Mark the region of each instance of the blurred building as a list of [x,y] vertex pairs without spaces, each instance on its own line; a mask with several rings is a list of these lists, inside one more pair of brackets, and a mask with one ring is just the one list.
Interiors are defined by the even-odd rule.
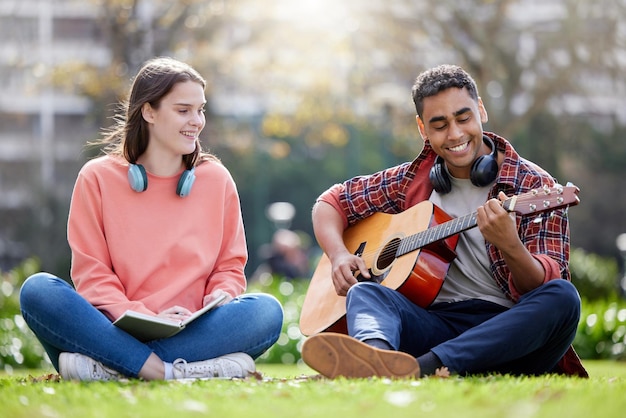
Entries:
[[[54,67],[61,63],[79,60],[95,64],[106,65],[109,54],[100,37],[95,22],[97,10],[93,3],[77,0],[1,0],[0,5],[0,136],[0,245],[0,269],[5,268],[25,250],[15,242],[27,231],[19,230],[26,225],[49,225],[56,215],[47,203],[55,200],[69,201],[72,186],[81,163],[81,151],[86,139],[92,138],[97,128],[86,117],[90,107],[88,100],[52,88],[50,81]],[[78,75],[67,73],[61,77],[75,77]],[[44,232],[41,237],[44,242],[47,238]]]

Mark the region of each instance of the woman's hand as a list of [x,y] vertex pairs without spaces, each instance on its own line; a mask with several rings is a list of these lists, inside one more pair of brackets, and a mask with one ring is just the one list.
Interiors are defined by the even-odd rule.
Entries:
[[192,315],[192,312],[187,309],[183,307],[178,306],[174,306],[164,310],[156,316],[164,318],[174,321],[178,322],[182,321]]
[[216,289],[210,294],[205,296],[203,300],[203,306],[205,306],[211,302],[213,300],[221,296],[222,295],[227,295],[225,296],[227,297],[216,306],[221,306],[231,301],[233,298],[230,294],[225,291],[220,289]]

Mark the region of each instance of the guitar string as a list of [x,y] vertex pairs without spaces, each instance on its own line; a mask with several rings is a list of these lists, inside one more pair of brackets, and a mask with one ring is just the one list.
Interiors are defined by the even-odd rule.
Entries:
[[[457,233],[467,229],[471,225],[475,225],[476,212],[468,215],[450,220],[443,223],[411,235],[395,240],[392,239],[383,246],[379,246],[372,250],[367,250],[363,252],[362,256],[366,255],[369,256],[378,253],[382,247],[379,258],[395,258],[399,248],[407,241],[409,246],[408,251],[404,251],[402,255],[409,253],[418,249],[423,248],[433,243],[447,238]],[[450,229],[455,232],[450,233]]]
[[[409,249],[400,255],[403,255],[421,248],[423,248],[433,243],[447,238],[475,226],[476,212],[470,214],[457,218],[452,219],[443,223],[408,236],[387,242],[384,246],[380,246],[372,250],[367,250],[363,252],[361,256],[367,255],[368,256],[378,253],[381,247],[384,248],[379,257],[389,258],[395,256],[401,246],[406,242],[411,241]],[[517,195],[516,206],[525,204],[528,200],[528,207],[538,204],[537,199],[542,193],[546,198],[552,192],[539,189],[536,195],[534,190],[522,195]],[[461,222],[461,229],[452,233],[448,233],[451,228]],[[536,213],[538,210],[531,210],[527,215]],[[557,190],[557,194],[562,196],[562,191]],[[507,199],[503,203],[510,203],[511,199]],[[466,220],[471,222],[465,225]],[[540,203],[546,203],[544,199]],[[425,235],[426,239],[422,240]]]

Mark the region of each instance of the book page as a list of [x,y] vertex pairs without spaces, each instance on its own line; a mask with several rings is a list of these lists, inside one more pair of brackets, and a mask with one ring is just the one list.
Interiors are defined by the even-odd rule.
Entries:
[[205,306],[191,315],[190,317],[186,319],[181,322],[182,328],[197,318],[202,315],[216,306],[221,302],[226,299],[227,295],[223,294],[221,296],[215,299]]

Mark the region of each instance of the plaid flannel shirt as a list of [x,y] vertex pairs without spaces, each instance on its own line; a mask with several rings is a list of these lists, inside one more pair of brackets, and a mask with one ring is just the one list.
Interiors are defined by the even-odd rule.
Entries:
[[[433,189],[428,178],[428,174],[434,162],[436,155],[427,141],[419,156],[413,162],[408,162],[368,175],[355,177],[341,184],[334,185],[317,199],[331,203],[344,217],[345,226],[351,225],[377,212],[394,214],[399,213],[420,202],[428,199]],[[544,282],[558,278],[571,280],[568,265],[570,246],[569,228],[566,209],[559,209],[539,215],[527,216],[515,215],[520,238],[528,250],[543,266],[546,273]],[[505,156],[495,183],[489,193],[488,198],[496,198],[500,190],[509,196],[521,194],[545,186],[553,187],[556,183],[555,179],[537,165],[519,156],[510,143],[500,136],[486,132],[494,141],[499,152]],[[499,250],[490,243],[484,242],[490,258],[492,275],[498,286],[508,298],[515,302],[521,296],[513,284],[511,274]],[[535,222],[540,215],[541,222]]]

